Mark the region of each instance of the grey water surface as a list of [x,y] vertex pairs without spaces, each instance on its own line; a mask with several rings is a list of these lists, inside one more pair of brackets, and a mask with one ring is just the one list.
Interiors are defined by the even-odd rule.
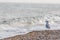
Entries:
[[[31,4],[23,3],[0,3],[0,39],[9,37],[17,35],[23,35],[29,32],[34,31],[48,30],[60,30],[60,26],[59,28],[60,24],[60,4],[35,4],[29,3]],[[45,25],[46,25],[46,22],[44,21],[48,20],[50,29],[47,29]]]

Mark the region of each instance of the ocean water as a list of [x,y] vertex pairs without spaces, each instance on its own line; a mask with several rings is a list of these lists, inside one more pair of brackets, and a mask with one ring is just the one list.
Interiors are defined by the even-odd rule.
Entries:
[[[13,36],[19,35],[23,35],[28,33],[32,31],[36,31],[49,30],[60,30],[60,26],[59,28],[60,24],[60,4],[34,4],[30,3],[32,4],[20,3],[0,3],[0,39],[1,39]],[[46,22],[44,21],[48,21],[49,23],[50,29],[46,28],[45,24],[46,26]]]

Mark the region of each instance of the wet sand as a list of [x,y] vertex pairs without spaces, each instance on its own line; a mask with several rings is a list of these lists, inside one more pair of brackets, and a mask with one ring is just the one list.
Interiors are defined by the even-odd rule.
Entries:
[[1,39],[0,40],[60,40],[60,30],[47,30],[43,31],[34,31],[27,34],[21,35],[19,35],[12,37]]

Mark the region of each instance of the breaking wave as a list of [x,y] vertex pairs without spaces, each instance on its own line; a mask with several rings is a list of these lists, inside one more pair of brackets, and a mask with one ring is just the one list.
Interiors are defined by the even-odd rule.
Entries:
[[32,25],[37,25],[38,24],[42,25],[43,24],[44,25],[46,20],[48,20],[50,24],[60,24],[60,23],[59,19],[60,21],[60,17],[56,16],[53,16],[49,15],[47,16],[43,16],[45,17],[41,16],[29,17],[22,17],[9,19],[3,20],[5,19],[1,20],[0,19],[0,24],[5,24],[18,26],[25,26],[30,25],[28,26]]

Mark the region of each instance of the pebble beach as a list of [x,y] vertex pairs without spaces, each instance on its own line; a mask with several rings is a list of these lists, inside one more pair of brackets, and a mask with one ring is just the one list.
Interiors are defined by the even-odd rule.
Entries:
[[42,31],[35,31],[22,35],[15,35],[17,36],[7,38],[1,39],[0,40],[60,40],[60,30],[46,30]]

